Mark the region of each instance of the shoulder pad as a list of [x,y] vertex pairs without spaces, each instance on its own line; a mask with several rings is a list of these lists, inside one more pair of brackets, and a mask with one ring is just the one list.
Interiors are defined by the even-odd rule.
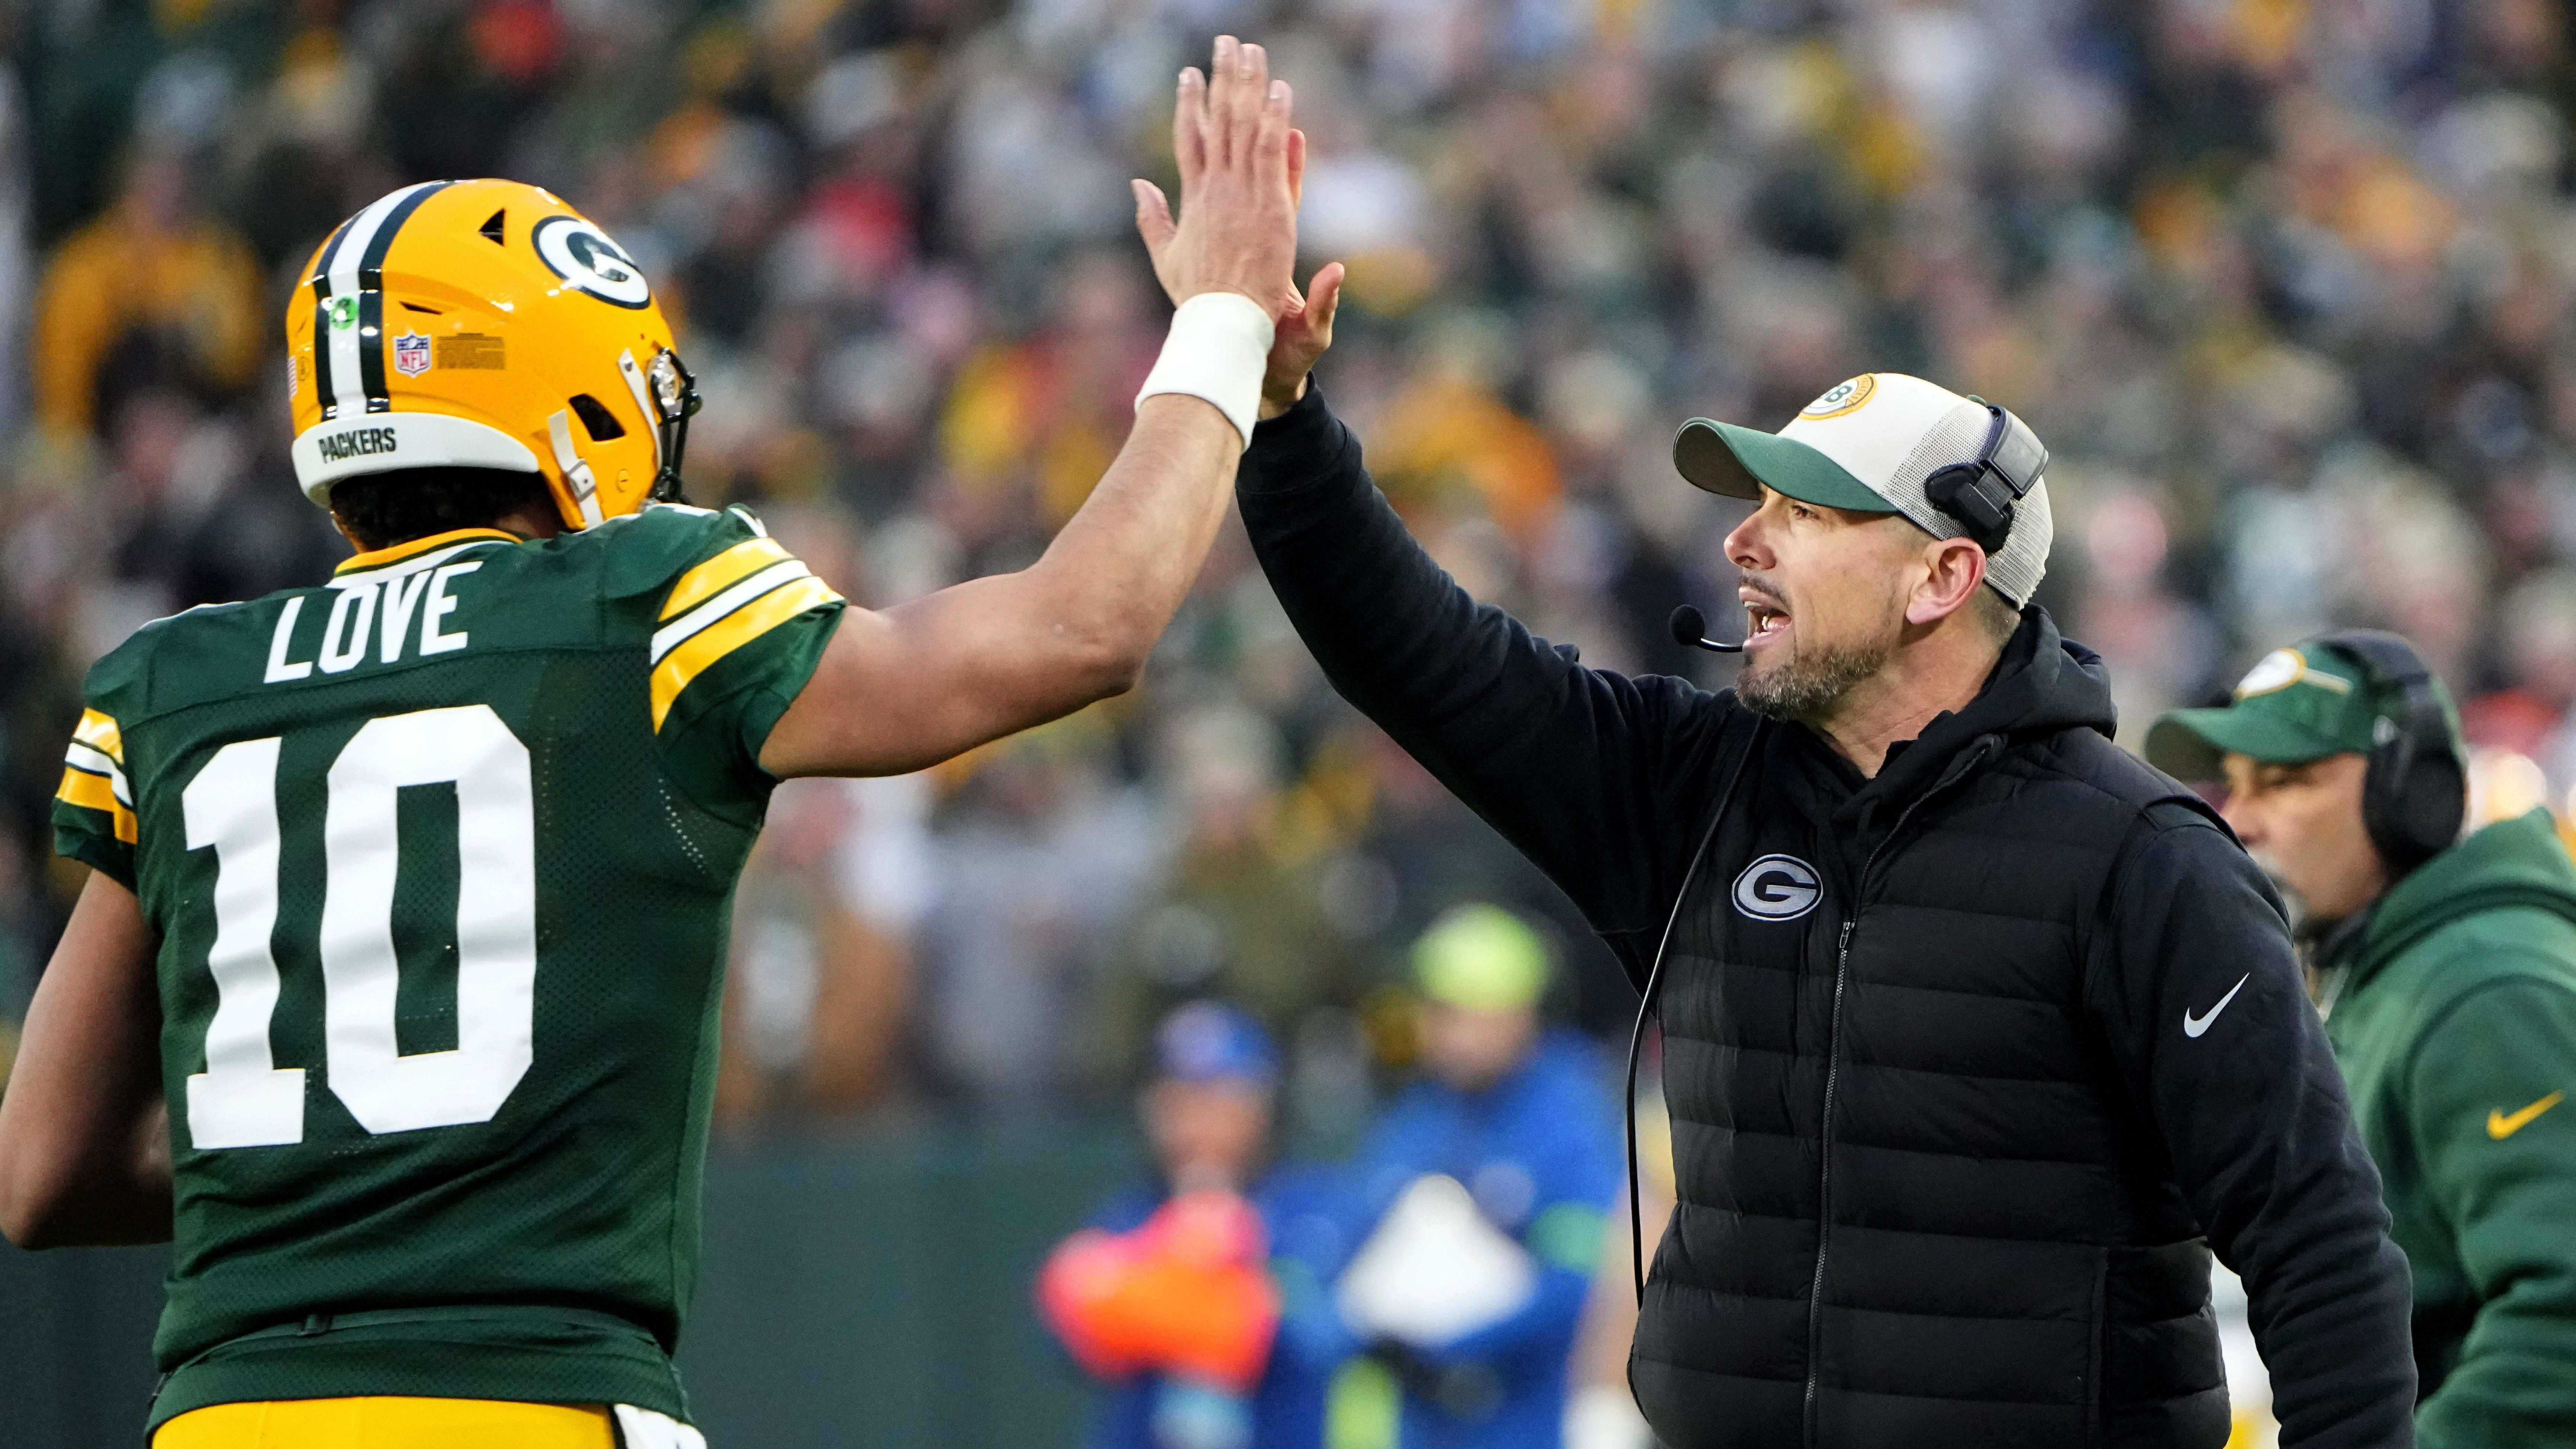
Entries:
[[613,599],[666,591],[689,570],[741,544],[766,537],[766,531],[746,509],[709,510],[686,505],[658,504],[584,532],[579,537],[606,551],[601,573],[603,592]]

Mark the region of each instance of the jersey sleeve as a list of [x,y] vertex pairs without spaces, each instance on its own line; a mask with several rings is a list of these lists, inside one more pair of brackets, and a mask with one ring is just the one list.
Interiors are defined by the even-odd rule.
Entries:
[[2555,978],[2559,963],[2540,958],[2519,975],[2485,985],[2453,1004],[2419,1040],[2406,1081],[2408,1127],[2421,1155],[2416,1171],[2442,1217],[2477,1309],[2456,1365],[2419,1407],[2418,1441],[2426,1449],[2505,1449],[2565,1442],[2566,1427],[2576,1420],[2576,1384],[2564,1367],[2576,1352],[2576,1238],[2565,1227],[2576,1215],[2576,1116],[2562,1104],[2576,1077],[2576,994]]
[[96,708],[85,709],[67,749],[64,771],[51,810],[57,854],[85,862],[133,890],[136,885],[135,855],[138,832],[133,791],[127,779],[121,731],[116,719]]
[[653,601],[649,701],[651,724],[667,768],[685,790],[708,804],[759,799],[773,781],[757,763],[766,736],[808,680],[846,604],[842,597],[772,539],[749,511],[658,508],[639,521],[635,532],[667,565],[645,597]]

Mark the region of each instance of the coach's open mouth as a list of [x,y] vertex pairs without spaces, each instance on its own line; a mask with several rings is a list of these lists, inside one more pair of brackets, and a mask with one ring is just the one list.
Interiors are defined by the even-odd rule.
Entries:
[[1766,597],[1754,595],[1750,590],[1741,590],[1740,594],[1747,611],[1748,619],[1746,644],[1750,646],[1764,642],[1786,630],[1791,620],[1786,608]]

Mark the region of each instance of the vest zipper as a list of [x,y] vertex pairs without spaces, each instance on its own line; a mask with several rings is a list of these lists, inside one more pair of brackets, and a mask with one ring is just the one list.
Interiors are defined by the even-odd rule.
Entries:
[[1963,754],[1928,789],[1901,812],[1894,826],[1865,859],[1857,881],[1850,913],[1839,932],[1828,1032],[1828,1070],[1819,1135],[1819,1190],[1818,1243],[1811,1283],[1808,1317],[1808,1368],[1803,1397],[1803,1442],[1810,1449],[1817,1445],[1817,1415],[1821,1367],[1821,1303],[1831,1222],[1830,1178],[1833,1117],[1840,1062],[1839,1036],[1850,946],[1877,859],[1898,840],[1913,817],[1923,806],[1971,772],[1988,754],[1988,742],[1984,740]]
[[1859,902],[1854,902],[1854,914],[1843,923],[1838,938],[1835,974],[1828,1034],[1828,1070],[1819,1140],[1819,1196],[1818,1243],[1811,1284],[1808,1318],[1808,1346],[1809,1368],[1804,1391],[1804,1441],[1812,1447],[1816,1438],[1816,1412],[1820,1381],[1821,1297],[1830,1227],[1830,1154],[1831,1126],[1839,1069],[1839,1027],[1850,941],[1854,933]]

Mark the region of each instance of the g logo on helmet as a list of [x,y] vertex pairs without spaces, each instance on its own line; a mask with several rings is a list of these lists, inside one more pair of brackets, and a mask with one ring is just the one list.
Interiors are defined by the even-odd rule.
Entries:
[[650,305],[652,295],[640,268],[629,255],[593,223],[575,216],[555,215],[540,221],[532,231],[532,241],[539,256],[553,272],[575,289],[600,300],[625,308],[642,309]]
[[1794,919],[1814,910],[1822,895],[1818,874],[1810,864],[1786,854],[1771,854],[1753,860],[1736,879],[1731,893],[1736,906],[1743,914],[1760,920],[1783,921]]

